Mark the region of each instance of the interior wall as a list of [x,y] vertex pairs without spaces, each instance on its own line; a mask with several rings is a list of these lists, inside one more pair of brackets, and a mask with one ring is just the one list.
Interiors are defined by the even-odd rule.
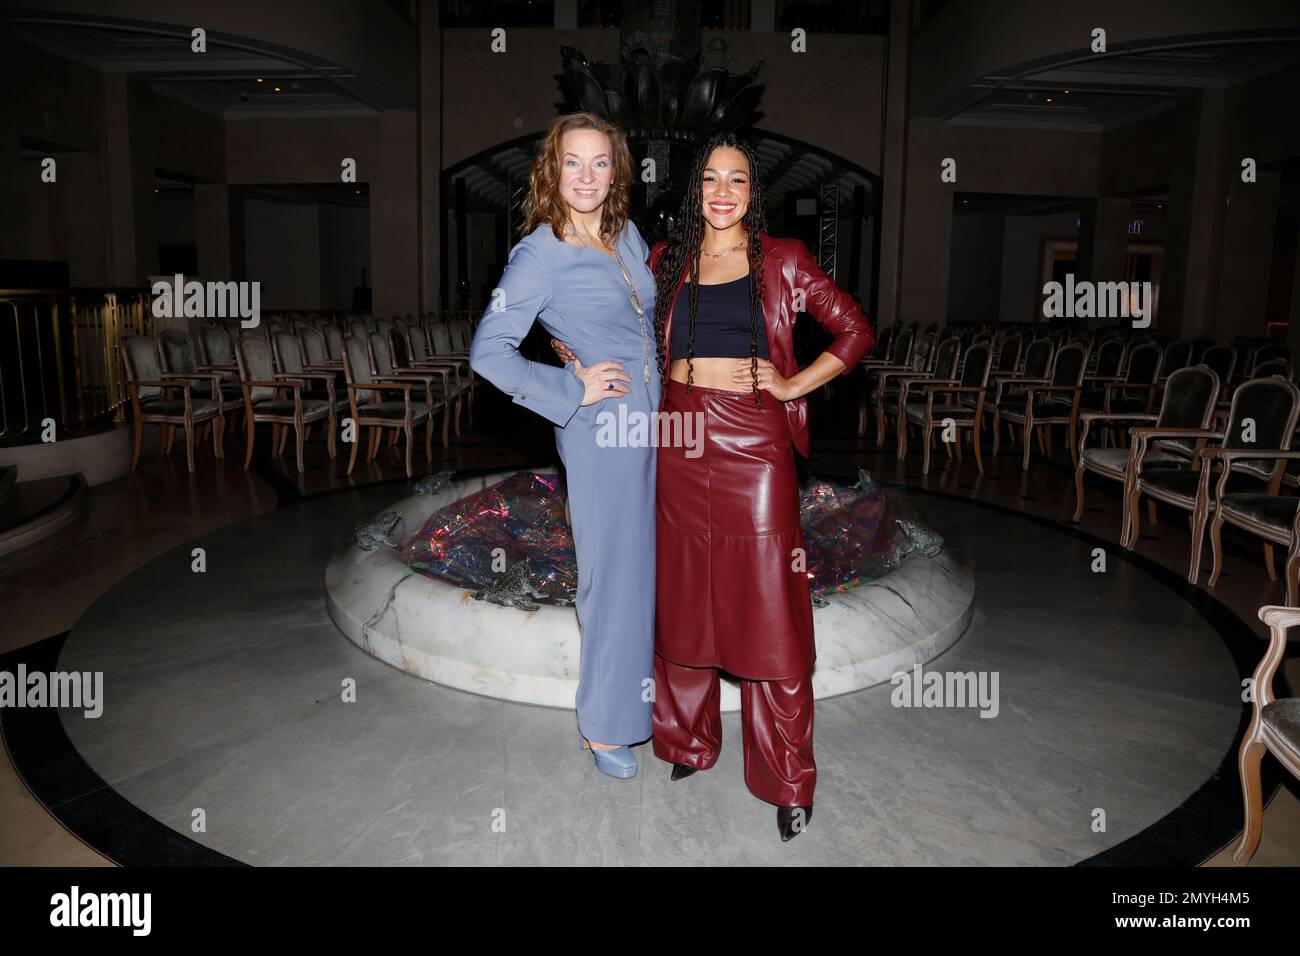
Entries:
[[244,222],[245,276],[247,280],[260,282],[260,309],[322,309],[320,222],[318,205],[314,203],[278,203],[246,196],[243,202]]

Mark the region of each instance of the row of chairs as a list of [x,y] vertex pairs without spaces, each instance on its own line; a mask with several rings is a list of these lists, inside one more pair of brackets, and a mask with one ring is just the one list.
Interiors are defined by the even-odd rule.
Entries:
[[[420,326],[343,335],[335,329],[306,327],[291,331],[249,330],[233,338],[220,324],[203,327],[198,343],[183,329],[162,330],[156,337],[128,336],[122,341],[122,354],[134,423],[133,471],[139,464],[143,424],[156,423],[163,427],[162,453],[170,453],[176,427],[185,430],[188,468],[193,471],[196,428],[211,427],[215,457],[222,458],[226,416],[244,415],[246,424],[245,469],[251,464],[255,424],[271,423],[273,449],[282,455],[291,427],[295,433],[298,471],[304,471],[303,447],[313,423],[325,424],[330,458],[336,455],[335,437],[340,409],[349,412],[355,430],[347,473],[353,472],[363,430],[371,428],[367,459],[376,457],[381,431],[389,428],[391,445],[401,433],[406,437],[406,472],[412,474],[412,434],[419,425],[426,424],[426,460],[432,460],[433,413],[442,410],[442,446],[449,446],[452,421],[459,436],[463,399],[472,416],[474,385],[466,352],[432,353]],[[209,386],[206,398],[194,393],[205,382]],[[384,401],[384,395],[401,395],[401,401]]]
[[[865,434],[868,408],[875,407],[876,447],[883,447],[888,424],[894,424],[898,438],[898,457],[905,457],[909,427],[924,431],[926,452],[922,470],[928,472],[930,437],[936,422],[922,413],[923,398],[941,386],[956,397],[939,413],[949,426],[969,429],[981,473],[980,438],[986,408],[993,415],[994,453],[999,452],[1003,426],[1020,433],[1023,448],[1022,468],[1028,469],[1031,435],[1036,438],[1041,452],[1052,455],[1052,426],[1064,425],[1072,457],[1081,412],[1150,412],[1162,393],[1169,374],[1181,367],[1190,354],[1178,340],[1161,346],[1146,335],[1127,339],[1120,333],[1066,339],[1058,335],[1031,339],[1025,347],[1023,335],[1013,331],[921,334],[905,327],[886,345],[885,358],[869,357],[863,361],[867,381],[859,413],[859,435]],[[1237,349],[1212,345],[1199,353],[1201,362],[1214,369],[1227,384],[1219,409],[1226,415],[1232,389],[1244,379],[1236,374]],[[1254,349],[1248,355],[1248,376],[1295,375],[1285,346],[1267,346]],[[987,360],[990,368],[979,395],[980,365]],[[944,445],[955,449],[960,460],[962,441]],[[968,371],[968,357],[976,357],[976,366]],[[1112,437],[1108,428],[1102,440]]]

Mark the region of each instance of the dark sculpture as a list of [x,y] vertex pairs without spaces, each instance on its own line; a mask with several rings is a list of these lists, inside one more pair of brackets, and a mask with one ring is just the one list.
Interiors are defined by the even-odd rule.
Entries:
[[689,59],[672,59],[656,64],[650,51],[640,46],[627,51],[620,68],[607,63],[589,61],[582,52],[570,46],[561,46],[563,73],[557,76],[568,109],[592,112],[620,125],[632,140],[691,141],[717,131],[732,131],[757,119],[755,111],[764,87],[756,80],[763,61],[759,60],[747,73],[735,75],[720,67],[703,67],[699,50]]

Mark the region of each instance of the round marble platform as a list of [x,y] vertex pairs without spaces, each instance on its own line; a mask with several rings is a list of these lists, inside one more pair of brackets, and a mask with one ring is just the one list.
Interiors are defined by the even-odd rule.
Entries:
[[[534,612],[473,600],[465,588],[412,571],[389,546],[366,552],[352,543],[335,553],[326,568],[326,607],[339,630],[366,652],[393,666],[441,685],[505,700],[572,709],[575,705],[580,655],[580,632],[574,608],[544,604]],[[893,673],[929,662],[958,641],[970,622],[974,604],[974,576],[946,550],[932,558],[914,554],[882,580],[827,597],[829,605],[813,609],[817,656],[812,686],[817,699],[853,692],[889,680]],[[386,508],[402,515],[401,536],[414,532],[435,510],[511,476],[512,470],[455,482],[434,493],[409,496]],[[721,710],[739,711],[739,689],[735,680],[722,680]]]

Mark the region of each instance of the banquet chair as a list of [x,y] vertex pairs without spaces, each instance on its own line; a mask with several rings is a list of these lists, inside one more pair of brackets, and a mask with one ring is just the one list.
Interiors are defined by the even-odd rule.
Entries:
[[[278,456],[285,441],[287,430],[292,425],[295,433],[297,469],[300,474],[304,471],[304,444],[308,427],[316,421],[328,422],[327,442],[331,459],[336,454],[333,425],[334,409],[326,400],[302,397],[307,385],[303,379],[280,374],[275,371],[272,345],[266,338],[252,333],[241,335],[236,344],[236,357],[240,372],[247,426],[247,444],[244,466],[248,470],[253,456],[256,423],[272,424],[272,452]],[[288,391],[293,398],[282,397]]]
[[[424,402],[412,401],[412,393],[419,383],[414,381],[378,382],[371,369],[368,337],[349,336],[344,340],[343,358],[351,415],[355,428],[347,474],[352,474],[363,429],[371,429],[366,461],[372,461],[378,453],[381,429],[399,429],[405,434],[405,469],[407,477],[413,477],[412,452],[414,429],[422,423],[426,426],[425,453],[426,461],[432,461],[432,411]],[[401,394],[401,401],[382,401],[383,393]]]
[[1004,420],[1021,426],[1023,443],[1022,470],[1028,470],[1030,451],[1030,435],[1037,437],[1041,452],[1050,458],[1052,453],[1051,428],[1057,424],[1065,424],[1072,461],[1078,451],[1075,445],[1079,400],[1087,355],[1083,347],[1072,343],[1060,349],[1055,356],[1051,375],[1047,382],[1025,382],[1022,395],[1005,396],[994,409],[994,455],[1000,449],[1000,426]]
[[[194,449],[195,425],[212,422],[214,456],[219,459],[225,455],[222,446],[224,427],[220,402],[214,399],[194,398],[191,393],[196,380],[164,377],[159,365],[156,343],[151,337],[136,335],[129,335],[122,338],[120,345],[124,365],[127,390],[132,406],[134,444],[131,470],[136,471],[140,457],[144,424],[155,423],[163,427],[164,435],[160,439],[160,454],[165,456],[170,453],[174,428],[180,426],[185,430],[188,471],[194,472]],[[181,399],[172,398],[172,392],[181,391]]]
[[1261,779],[1261,761],[1266,751],[1272,753],[1293,777],[1300,778],[1300,697],[1274,698],[1273,680],[1287,654],[1289,630],[1300,623],[1300,608],[1267,605],[1259,609],[1258,616],[1270,630],[1269,644],[1253,674],[1251,718],[1239,749],[1237,762],[1244,807],[1243,831],[1234,848],[1231,861],[1238,866],[1248,863],[1258,847],[1263,828],[1263,791]]
[[[957,459],[961,461],[962,429],[970,429],[973,448],[979,472],[984,473],[980,441],[981,422],[992,355],[990,344],[980,342],[967,349],[962,365],[960,378],[943,381],[929,379],[909,380],[903,384],[901,419],[897,430],[900,447],[898,456],[901,460],[906,454],[908,425],[914,425],[922,431],[924,447],[922,473],[928,474],[933,429],[936,425],[955,428]],[[936,395],[948,396],[941,404],[935,405]],[[945,448],[950,458],[953,451],[946,441]]]
[[[1129,535],[1124,547],[1133,550],[1139,537],[1140,519],[1138,508],[1142,495],[1147,496],[1150,521],[1155,522],[1155,501],[1167,503],[1190,513],[1192,540],[1187,580],[1195,584],[1199,572],[1205,527],[1216,500],[1209,487],[1215,462],[1223,463],[1229,472],[1217,490],[1222,494],[1263,490],[1268,496],[1277,494],[1285,462],[1281,456],[1261,456],[1258,452],[1287,452],[1300,408],[1300,390],[1289,380],[1274,377],[1245,381],[1234,393],[1226,429],[1160,429],[1137,427],[1132,430],[1134,470],[1127,503]],[[1206,442],[1190,464],[1159,464],[1148,469],[1142,462],[1148,443],[1155,438],[1183,438]],[[1222,454],[1245,449],[1250,453],[1244,456]],[[1273,459],[1266,464],[1260,463],[1263,458]]]
[[[1084,480],[1085,471],[1122,484],[1121,502],[1126,502],[1136,470],[1131,448],[1087,446],[1087,440],[1092,425],[1131,427],[1147,422],[1159,430],[1188,430],[1203,431],[1211,427],[1221,383],[1214,371],[1202,365],[1179,370],[1169,377],[1158,415],[1139,411],[1121,412],[1086,412],[1082,414],[1075,474],[1076,509],[1072,520],[1081,522],[1084,511]],[[1143,461],[1144,466],[1159,464],[1185,464],[1191,461],[1198,449],[1193,439],[1155,439],[1150,442]],[[1120,542],[1127,541],[1129,532],[1129,514],[1124,508]]]

